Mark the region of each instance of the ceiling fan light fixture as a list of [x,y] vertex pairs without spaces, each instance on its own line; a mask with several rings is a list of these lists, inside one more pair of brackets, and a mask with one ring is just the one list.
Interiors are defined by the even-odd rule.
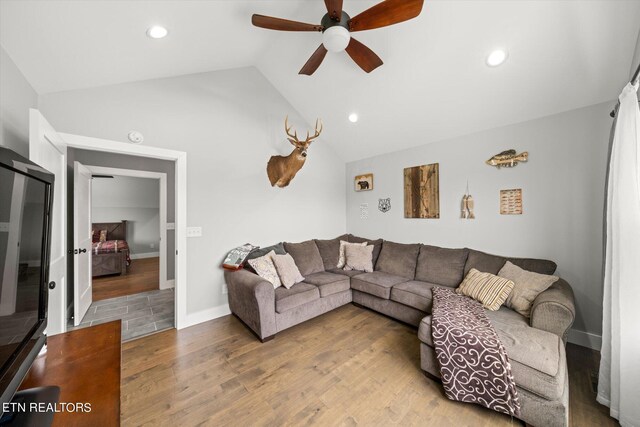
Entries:
[[348,30],[340,25],[336,25],[326,29],[323,34],[323,44],[326,49],[331,52],[340,52],[346,49],[350,41],[351,36]]

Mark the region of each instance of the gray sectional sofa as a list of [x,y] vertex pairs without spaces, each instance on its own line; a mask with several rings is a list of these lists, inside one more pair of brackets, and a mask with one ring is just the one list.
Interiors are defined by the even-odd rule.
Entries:
[[[418,327],[418,339],[421,350],[421,367],[428,376],[438,378],[440,374],[431,337],[431,289],[435,286],[457,287],[470,269],[497,274],[507,260],[526,270],[544,274],[554,274],[557,264],[547,260],[499,257],[471,249],[450,249],[420,244],[402,244],[380,239],[364,239],[349,234],[330,240],[311,240],[300,243],[285,243],[284,248],[293,257],[306,281],[289,288],[280,287],[274,290],[272,284],[246,269],[225,273],[229,291],[229,303],[232,313],[238,318],[263,341],[273,338],[278,332],[346,304],[351,303],[368,308],[411,325]],[[509,355],[522,409],[522,421],[535,426],[568,426],[568,376],[565,349],[566,338],[575,316],[573,292],[567,282],[560,279],[535,299],[529,320],[506,306],[495,312],[487,312]],[[346,271],[336,268],[340,240],[373,244],[373,272]]]

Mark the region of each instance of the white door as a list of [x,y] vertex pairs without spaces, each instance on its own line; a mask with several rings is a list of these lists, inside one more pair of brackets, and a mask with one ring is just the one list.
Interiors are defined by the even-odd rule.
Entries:
[[76,161],[74,165],[74,246],[73,252],[74,260],[74,326],[79,325],[92,302],[91,258],[92,236],[91,209],[91,184],[92,174],[87,167]]
[[66,159],[66,145],[60,136],[51,126],[38,110],[30,109],[29,159],[55,175],[55,179],[53,195],[49,283],[55,282],[55,288],[49,287],[48,306],[48,318],[47,335],[54,335],[66,331],[66,312],[67,294],[66,271],[67,267],[66,220],[66,174],[67,170]]

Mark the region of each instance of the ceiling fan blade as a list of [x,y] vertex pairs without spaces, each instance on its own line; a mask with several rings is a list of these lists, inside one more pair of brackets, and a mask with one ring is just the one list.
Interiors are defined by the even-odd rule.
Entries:
[[284,31],[316,31],[321,32],[324,28],[320,25],[310,24],[278,18],[255,14],[252,17],[252,24],[255,26],[268,29]]
[[341,19],[342,13],[343,0],[325,0],[325,4],[328,12],[331,18],[331,19],[339,21]]
[[368,9],[352,18],[349,24],[351,32],[367,30],[378,28],[395,24],[417,17],[421,12],[424,0],[386,0]]
[[346,49],[345,50],[349,55],[365,72],[369,73],[384,63],[373,51],[363,44],[352,37]]
[[318,68],[321,64],[327,54],[327,50],[322,43],[318,48],[312,55],[299,72],[299,74],[309,75],[309,76],[313,74]]

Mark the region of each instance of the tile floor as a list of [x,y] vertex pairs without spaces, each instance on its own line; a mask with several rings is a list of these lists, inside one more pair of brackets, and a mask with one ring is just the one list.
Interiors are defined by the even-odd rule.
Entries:
[[69,327],[68,330],[77,329],[115,320],[122,320],[122,342],[174,327],[174,288],[163,290],[157,290],[126,296],[117,297],[93,302],[79,326],[75,327]]

